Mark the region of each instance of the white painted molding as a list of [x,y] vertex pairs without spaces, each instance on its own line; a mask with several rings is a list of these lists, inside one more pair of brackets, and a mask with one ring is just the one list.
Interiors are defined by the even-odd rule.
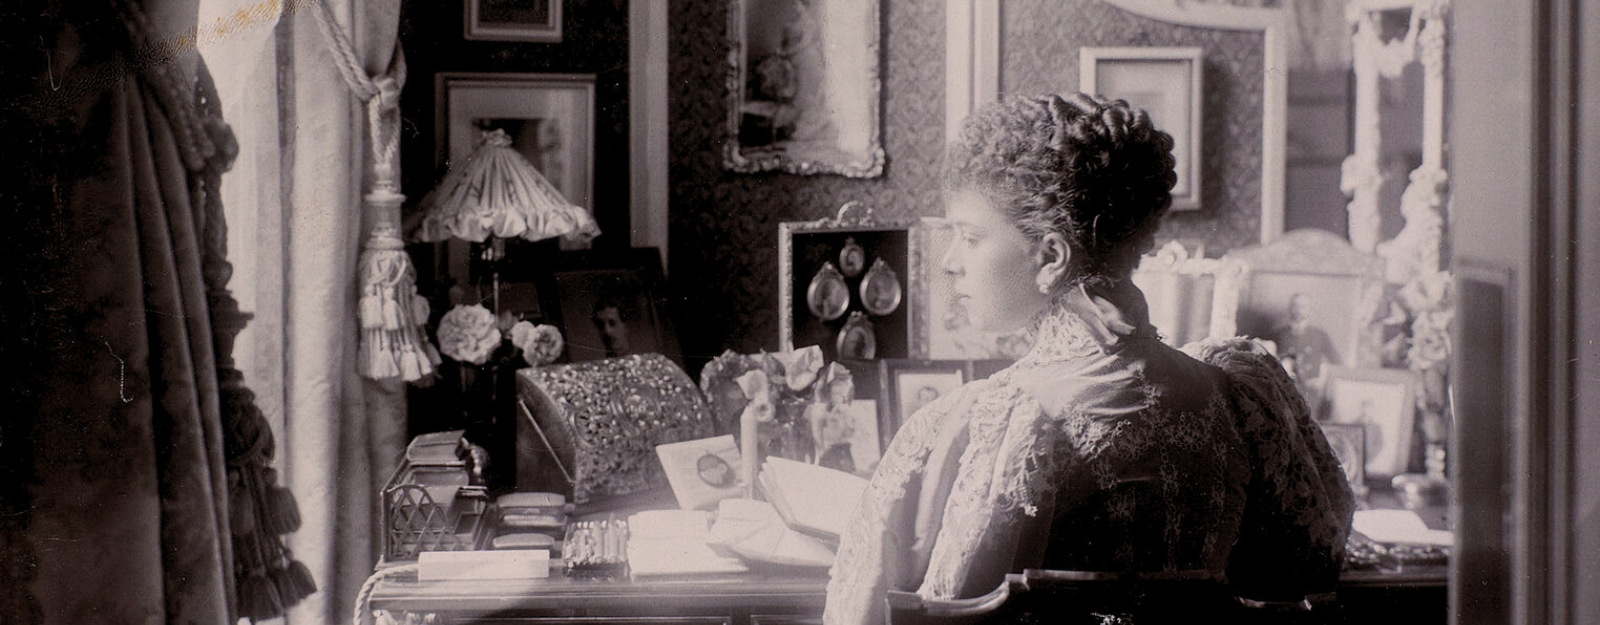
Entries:
[[1258,31],[1263,34],[1263,130],[1261,241],[1266,244],[1283,235],[1285,226],[1285,196],[1287,81],[1288,64],[1286,39],[1292,16],[1287,10],[1274,8],[1252,8],[1218,4],[1185,2],[1181,0],[1104,0],[1119,9],[1158,21],[1213,29]]
[[667,96],[668,90],[668,3],[657,0],[630,0],[629,10],[630,196],[630,242],[633,247],[658,247],[664,272],[668,269],[668,209],[669,205],[668,120]]
[[945,142],[956,138],[966,117],[980,105],[999,99],[1000,61],[1000,0],[946,0],[947,38]]

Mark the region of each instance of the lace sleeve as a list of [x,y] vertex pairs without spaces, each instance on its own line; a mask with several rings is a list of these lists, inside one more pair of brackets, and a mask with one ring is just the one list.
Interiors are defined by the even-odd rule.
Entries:
[[908,579],[910,544],[915,511],[913,485],[920,479],[935,437],[948,419],[962,418],[980,383],[973,383],[937,399],[916,412],[897,432],[874,473],[851,518],[830,573],[823,622],[828,625],[876,625],[884,622],[884,601],[888,589],[913,589],[917,580]]
[[1251,473],[1243,522],[1228,564],[1228,577],[1241,594],[1260,599],[1296,599],[1306,594],[1330,589],[1336,581],[1354,508],[1354,497],[1335,456],[1290,377],[1274,358],[1244,341],[1202,346],[1195,355],[1225,371],[1230,381],[1239,431],[1249,450]]

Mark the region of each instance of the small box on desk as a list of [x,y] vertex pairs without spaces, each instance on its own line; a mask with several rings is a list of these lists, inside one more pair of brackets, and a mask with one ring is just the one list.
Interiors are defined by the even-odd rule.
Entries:
[[475,482],[469,446],[462,439],[462,430],[421,435],[414,439],[380,495],[383,526],[384,560],[389,562],[415,560],[420,552],[480,550],[489,537],[488,518],[489,498],[484,486]]
[[713,421],[701,393],[682,369],[661,354],[644,354],[594,361],[525,369],[518,371],[517,490],[569,493],[580,513],[649,502],[672,505],[673,498],[654,448],[660,444],[704,438],[714,434]]

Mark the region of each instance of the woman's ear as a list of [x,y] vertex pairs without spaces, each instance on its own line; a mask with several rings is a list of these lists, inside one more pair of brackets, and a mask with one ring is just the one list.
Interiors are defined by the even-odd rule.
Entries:
[[1070,246],[1063,235],[1059,233],[1053,232],[1044,236],[1038,243],[1036,257],[1039,266],[1036,278],[1042,290],[1052,290],[1068,273],[1071,263],[1072,251]]

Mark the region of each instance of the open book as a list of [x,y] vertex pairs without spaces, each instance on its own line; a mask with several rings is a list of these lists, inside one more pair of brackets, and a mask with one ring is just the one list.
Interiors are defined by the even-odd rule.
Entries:
[[758,485],[764,495],[791,528],[832,541],[837,541],[847,524],[858,500],[867,486],[867,479],[846,472],[774,456],[766,459],[757,479]]

